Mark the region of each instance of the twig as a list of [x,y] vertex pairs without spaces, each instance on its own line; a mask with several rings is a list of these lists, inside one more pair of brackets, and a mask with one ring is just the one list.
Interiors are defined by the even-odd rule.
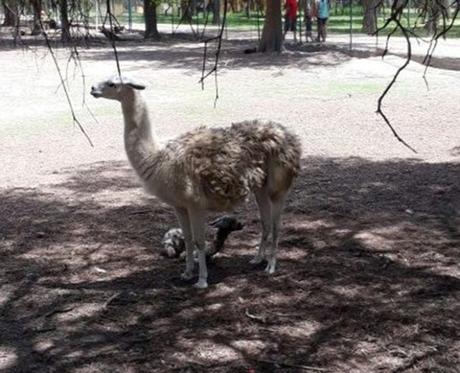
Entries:
[[55,309],[45,314],[44,317],[48,318],[54,315],[54,314],[65,313],[72,311],[75,307],[72,306],[70,307],[59,309]]
[[46,333],[51,331],[55,331],[56,329],[56,327],[54,326],[45,328],[39,329],[37,329],[33,330],[34,335],[35,334],[42,333]]
[[[193,13],[191,8],[192,6],[192,2],[193,1],[189,0],[182,16],[179,20],[179,22],[173,32],[173,34],[175,34],[180,26],[181,26],[186,17],[186,16],[189,12]],[[191,30],[194,37],[196,37],[197,33],[198,32],[194,29],[192,21],[193,23],[192,15],[189,20],[189,25]]]
[[410,369],[414,367],[414,365],[418,363],[420,360],[425,359],[431,355],[436,352],[436,349],[432,350],[430,350],[423,353],[414,354],[408,358],[408,360],[402,364],[403,365],[395,368],[396,369],[391,370],[391,373],[400,373]]
[[386,41],[385,48],[382,54],[382,59],[387,55],[389,48],[389,42],[392,35],[396,32],[398,28],[397,27],[393,27],[395,28],[388,34]]
[[[106,19],[108,16],[111,34],[111,37],[108,39],[112,42],[111,43],[114,53],[116,61],[117,71],[120,78],[121,78],[121,72],[119,60],[118,55],[118,53],[115,42],[115,38],[113,37],[114,33],[112,18],[113,16],[111,12],[111,1],[107,0],[106,5],[107,3],[107,10]],[[105,21],[102,27],[105,28]]]
[[266,317],[264,316],[259,316],[251,314],[247,308],[245,311],[245,315],[249,318],[256,321],[264,323],[266,323]]
[[[214,108],[216,107],[219,96],[218,81],[217,77],[218,73],[218,65],[220,57],[221,52],[223,35],[225,27],[227,15],[228,5],[228,0],[224,0],[224,12],[222,20],[222,24],[219,32],[217,36],[208,39],[204,41],[205,44],[204,49],[204,53],[203,60],[204,58],[202,69],[202,76],[199,82],[202,85],[202,89],[204,89],[204,80],[212,74],[214,73],[215,77],[215,85],[216,93],[214,103]],[[218,41],[217,45],[217,49],[215,54],[215,58],[214,65],[208,73],[205,73],[205,68],[206,64],[205,64],[207,49],[207,44],[214,40]]]
[[[387,54],[389,41],[398,28],[402,32],[407,42],[407,57],[405,63],[398,69],[393,78],[379,98],[378,101],[377,113],[381,115],[387,125],[398,140],[412,151],[418,153],[399,136],[382,110],[382,101],[394,84],[399,75],[408,65],[412,57],[411,52],[411,44],[409,36],[413,35],[418,42],[419,37],[415,32],[419,20],[424,20],[429,12],[429,1],[425,1],[417,17],[412,29],[404,27],[400,22],[403,11],[408,5],[409,0],[393,0],[392,4],[390,17],[384,22],[383,26],[376,30],[376,34],[385,29],[393,22],[397,25],[388,35],[385,48],[382,57]],[[460,11],[460,0],[455,0],[448,6],[450,7],[457,5],[450,24],[447,24],[447,7],[439,1],[436,0],[436,6],[440,8],[431,17],[429,21],[434,22],[435,28],[435,33],[429,42],[429,46],[422,64],[426,66],[424,71],[423,78],[428,90],[429,88],[428,82],[426,76],[434,52],[437,46],[439,38],[444,37],[454,25],[454,23]],[[440,12],[442,19],[442,28],[439,33],[437,29],[437,21]]]
[[91,139],[82,125],[76,116],[70,96],[69,92],[65,84],[64,78],[58,62],[53,49],[52,50],[51,44],[46,31],[40,18],[39,22],[42,32],[45,39],[45,42],[52,58],[60,79],[69,107],[70,107],[73,123],[77,125],[80,130],[84,135],[92,148],[94,145]]
[[205,20],[203,28],[201,35],[201,39],[203,39],[205,35],[206,30],[208,23],[209,17],[209,13],[211,12],[207,11],[206,12]]
[[300,364],[295,364],[284,362],[275,361],[263,359],[253,359],[254,361],[273,365],[282,366],[289,368],[298,368],[298,369],[315,371],[324,372],[329,372],[329,370],[325,368],[323,368],[311,366]]
[[426,79],[426,76],[428,69],[430,66],[433,54],[437,46],[439,38],[444,37],[450,30],[453,26],[456,19],[459,13],[460,9],[460,3],[459,3],[452,18],[451,23],[446,28],[445,23],[443,29],[439,34],[438,34],[433,37],[431,41],[425,57],[422,63],[426,65],[424,72],[423,79],[424,79],[427,86],[428,88],[428,83]]
[[104,303],[102,308],[105,309],[119,296],[120,296],[120,294],[122,293],[118,292],[109,297],[105,303]]
[[129,213],[129,215],[133,215],[142,214],[150,213],[153,211],[149,209],[145,209],[147,210],[140,210],[134,211]]
[[382,104],[383,100],[391,88],[392,88],[401,72],[407,67],[411,60],[412,54],[411,43],[407,32],[400,22],[399,19],[395,18],[394,21],[399,29],[403,32],[407,42],[407,55],[406,60],[402,66],[400,66],[390,82],[381,95],[378,100],[377,113],[383,118],[385,122],[399,142],[400,142],[414,153],[417,153],[417,151],[401,138],[389,121],[382,109]]

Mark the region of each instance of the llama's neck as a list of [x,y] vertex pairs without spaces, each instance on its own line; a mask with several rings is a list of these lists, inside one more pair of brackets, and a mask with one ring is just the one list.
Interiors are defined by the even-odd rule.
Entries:
[[134,168],[144,180],[148,175],[145,174],[145,168],[147,164],[151,164],[154,158],[160,149],[158,142],[152,131],[150,123],[149,114],[145,102],[139,93],[133,91],[131,95],[122,101],[122,107],[125,125],[125,131],[124,136],[126,152],[131,163]]

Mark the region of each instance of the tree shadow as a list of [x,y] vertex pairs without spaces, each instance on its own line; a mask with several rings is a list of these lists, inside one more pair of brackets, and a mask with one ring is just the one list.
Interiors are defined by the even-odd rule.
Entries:
[[[221,71],[228,69],[275,67],[290,66],[305,70],[319,66],[333,67],[344,63],[353,58],[366,58],[383,56],[384,49],[371,47],[366,43],[354,42],[353,49],[349,50],[348,46],[331,43],[322,44],[312,43],[297,44],[285,43],[285,53],[277,54],[263,54],[257,53],[245,54],[245,50],[253,50],[257,45],[257,40],[246,30],[232,30],[230,39],[224,40],[220,60],[220,67]],[[121,61],[130,62],[134,61],[147,67],[174,68],[182,69],[201,70],[203,65],[204,40],[217,36],[217,31],[209,31],[206,35],[200,38],[191,33],[183,32],[176,32],[172,34],[163,33],[160,41],[145,40],[141,37],[141,33],[132,33],[116,42],[118,53],[118,57]],[[99,35],[94,35],[89,38],[82,37],[76,38],[68,45],[62,43],[57,35],[52,34],[49,39],[53,49],[71,49],[75,47],[79,49],[82,56],[89,61],[110,61],[114,59],[112,46],[109,40]],[[45,46],[43,38],[23,36],[15,42],[13,36],[3,33],[0,37],[0,51],[14,50],[20,47],[31,50]],[[430,61],[430,67],[455,71],[460,69],[459,58],[433,56]],[[207,63],[213,64],[214,55],[217,50],[217,43],[208,43],[208,54]],[[425,56],[413,54],[410,59],[424,66]],[[395,53],[390,50],[388,54],[406,59],[406,54]]]
[[272,277],[248,264],[259,234],[257,214],[253,203],[238,210],[246,225],[245,229],[231,237],[226,248],[210,267],[210,289],[199,291],[177,281],[183,262],[160,257],[158,250],[163,233],[176,223],[171,209],[154,199],[145,197],[136,178],[125,162],[103,162],[63,172],[66,180],[45,189],[5,189],[0,192],[1,220],[0,355],[0,368],[14,372],[76,371],[80,372],[165,371],[265,372],[299,372],[302,366],[311,366],[329,371],[431,371],[454,372],[460,364],[458,350],[460,273],[457,260],[460,248],[459,163],[427,163],[410,160],[371,161],[360,158],[331,158],[311,157],[303,160],[302,170],[288,201],[281,238],[278,272]]

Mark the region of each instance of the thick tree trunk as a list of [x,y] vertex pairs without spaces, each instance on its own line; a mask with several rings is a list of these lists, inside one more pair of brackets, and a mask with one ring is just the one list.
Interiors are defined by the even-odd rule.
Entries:
[[267,0],[266,16],[261,39],[258,50],[261,52],[281,52],[282,45],[283,41],[282,34],[281,9],[281,0]]
[[2,26],[7,26],[11,27],[16,26],[17,21],[18,7],[15,0],[2,0],[2,4],[4,11],[5,18],[3,23]]
[[39,35],[41,32],[41,20],[42,4],[42,0],[30,0],[33,9],[34,17],[33,22],[34,22],[32,31],[32,35]]
[[144,14],[145,28],[145,32],[144,37],[146,38],[159,39],[160,37],[157,26],[157,19],[156,4],[154,0],[144,0]]
[[192,21],[192,17],[191,0],[181,0],[181,8],[182,14],[181,18],[182,22],[190,23]]
[[60,0],[59,3],[59,7],[61,26],[61,41],[63,42],[67,42],[71,39],[70,30],[70,24],[68,16],[68,4],[67,0]]
[[220,8],[221,4],[220,0],[213,0],[212,3],[212,12],[213,10],[212,24],[216,25],[220,25],[221,21],[220,12]]
[[262,0],[255,0],[257,8],[262,14],[265,13],[266,9],[266,1]]
[[434,1],[428,5],[427,14],[425,23],[424,28],[429,35],[433,34],[437,32],[438,25],[442,17],[449,18],[449,2],[445,0],[439,1]]
[[363,7],[364,12],[363,23],[363,32],[364,32],[370,35],[375,33],[377,30],[377,5],[379,4],[379,0],[362,0]]

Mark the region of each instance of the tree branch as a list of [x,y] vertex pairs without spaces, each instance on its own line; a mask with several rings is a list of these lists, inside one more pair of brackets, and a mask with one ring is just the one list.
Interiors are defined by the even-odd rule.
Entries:
[[71,113],[73,123],[77,125],[80,130],[86,138],[89,143],[91,147],[95,147],[91,139],[82,125],[76,116],[70,96],[68,89],[66,86],[63,75],[51,44],[46,31],[43,24],[41,20],[39,20],[41,30],[45,40],[45,42],[52,58],[54,64],[58,73],[60,80],[62,86],[69,106]]
[[390,33],[387,38],[386,46],[382,57],[384,57],[388,51],[388,44],[391,37],[399,28],[403,34],[407,43],[407,53],[406,60],[403,65],[399,67],[392,79],[378,99],[377,112],[383,119],[396,139],[413,152],[416,153],[418,152],[399,136],[399,135],[387,117],[382,108],[383,100],[395,83],[400,74],[410,63],[412,56],[412,49],[409,35],[406,29],[401,25],[400,18],[405,6],[407,6],[408,0],[406,0],[397,6],[398,0],[393,0],[391,17],[385,22],[384,28],[388,26],[392,21],[396,24],[395,28]]
[[[218,77],[218,65],[221,52],[223,36],[224,31],[226,22],[228,6],[228,0],[224,0],[224,12],[220,29],[218,35],[214,37],[208,39],[204,41],[204,51],[202,72],[202,76],[198,82],[202,84],[202,89],[204,89],[204,82],[207,77],[214,73],[215,77],[215,85],[216,93],[214,103],[214,109],[216,106],[218,98],[219,100]],[[205,66],[206,68],[206,59],[207,57],[208,43],[217,40],[217,49],[215,54],[215,58],[213,67],[206,73]]]

